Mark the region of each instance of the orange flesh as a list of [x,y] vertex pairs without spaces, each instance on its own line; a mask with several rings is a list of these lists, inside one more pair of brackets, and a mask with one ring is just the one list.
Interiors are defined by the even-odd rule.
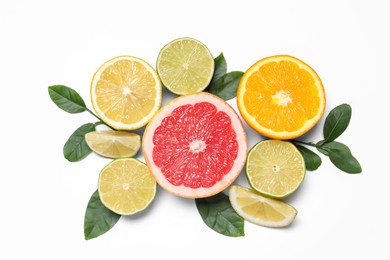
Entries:
[[315,81],[311,74],[294,63],[290,61],[280,61],[267,63],[261,66],[258,70],[249,76],[246,85],[246,90],[244,94],[244,101],[247,111],[259,124],[268,129],[278,132],[286,131],[291,132],[298,130],[309,120],[316,116],[320,108],[320,100],[317,86],[315,85]]

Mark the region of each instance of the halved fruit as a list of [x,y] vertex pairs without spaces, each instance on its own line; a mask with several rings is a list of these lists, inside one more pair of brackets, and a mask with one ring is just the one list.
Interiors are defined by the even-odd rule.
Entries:
[[294,192],[301,184],[305,176],[305,163],[301,154],[293,144],[287,141],[273,140],[265,140],[256,144],[248,153],[246,168],[247,179],[252,188],[261,193],[272,197],[279,198],[285,197]]
[[277,139],[291,139],[299,137],[311,129],[320,119],[324,113],[326,100],[323,85],[317,73],[308,65],[302,61],[294,57],[286,55],[278,55],[265,58],[257,62],[246,71],[242,77],[237,92],[237,103],[239,111],[246,122],[255,130],[261,134],[270,138]]
[[225,101],[214,95],[202,92],[176,98],[160,109],[147,126],[144,133],[142,149],[146,162],[157,181],[163,188],[178,196],[190,198],[208,197],[222,191],[236,179],[245,163],[247,148],[246,134],[241,121],[234,109]]
[[254,224],[269,227],[283,227],[292,223],[297,214],[297,210],[290,205],[281,201],[263,196],[250,189],[236,185],[232,185],[229,190],[229,199],[234,210],[242,217],[246,220]]
[[160,107],[162,98],[162,86],[156,71],[146,62],[140,58],[129,56],[118,56],[104,63],[96,72],[93,77],[91,85],[91,98],[94,109],[98,115],[105,123],[118,130],[131,130],[139,128],[147,124],[150,119]]
[[124,158],[133,156],[137,153],[140,148],[141,142],[139,134],[121,131],[105,130],[101,131],[88,132],[85,136],[86,141],[91,150],[100,155],[105,157],[114,158]]
[[99,177],[98,188],[100,198],[102,202],[107,208],[116,213],[122,215],[131,215],[143,210],[153,201],[156,191],[156,181],[145,164],[138,160],[133,158],[125,158],[123,159],[117,159],[108,164],[101,172]]
[[202,91],[208,86],[213,76],[214,70],[214,61],[213,57],[208,49],[204,44],[197,40],[192,38],[180,38],[174,40],[163,47],[158,55],[157,64],[157,71],[164,86],[172,92],[179,95],[183,95]]

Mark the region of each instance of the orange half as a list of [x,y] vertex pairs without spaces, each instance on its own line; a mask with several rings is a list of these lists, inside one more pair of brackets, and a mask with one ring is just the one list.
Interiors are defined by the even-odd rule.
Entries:
[[275,139],[291,139],[299,137],[308,131],[319,121],[323,114],[325,109],[326,99],[324,89],[321,80],[315,71],[308,65],[302,61],[294,57],[286,55],[279,55],[265,58],[258,61],[247,70],[242,77],[237,92],[237,103],[239,111],[246,122],[257,132],[267,137]]

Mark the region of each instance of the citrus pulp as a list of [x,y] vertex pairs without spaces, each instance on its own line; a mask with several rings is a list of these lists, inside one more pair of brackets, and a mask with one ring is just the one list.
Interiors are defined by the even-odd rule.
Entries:
[[308,131],[319,121],[323,114],[325,109],[325,93],[321,80],[315,71],[308,65],[302,61],[294,57],[286,55],[278,55],[265,58],[257,62],[245,72],[240,81],[237,92],[237,102],[238,108],[243,118],[254,130],[267,137],[275,139],[291,139],[299,137]]
[[162,98],[162,86],[156,71],[145,61],[139,58],[131,56],[118,56],[104,63],[96,72],[93,77],[91,85],[91,99],[94,110],[103,121],[115,129],[128,130],[137,129],[145,125],[160,107]]
[[207,47],[202,43],[195,39],[186,37],[173,40],[162,48],[158,56],[156,68],[163,84],[167,89],[176,94],[183,95],[202,91],[208,86],[213,76],[214,70],[214,59]]
[[142,142],[143,153],[147,164],[158,182],[162,187],[175,195],[190,198],[208,197],[222,191],[236,179],[244,165],[247,151],[247,144],[246,135],[242,123],[237,114],[228,103],[216,96],[202,92],[176,98],[160,109],[146,127]]

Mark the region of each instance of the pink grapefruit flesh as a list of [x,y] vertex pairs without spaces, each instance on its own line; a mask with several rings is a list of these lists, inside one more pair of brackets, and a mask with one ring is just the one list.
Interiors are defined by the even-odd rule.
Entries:
[[247,151],[247,145],[246,134],[241,121],[234,109],[225,101],[212,94],[202,92],[176,98],[163,107],[159,111],[151,120],[145,130],[142,143],[142,148],[146,163],[160,186],[178,196],[189,198],[198,198],[211,196],[227,188],[239,175],[245,163]]

